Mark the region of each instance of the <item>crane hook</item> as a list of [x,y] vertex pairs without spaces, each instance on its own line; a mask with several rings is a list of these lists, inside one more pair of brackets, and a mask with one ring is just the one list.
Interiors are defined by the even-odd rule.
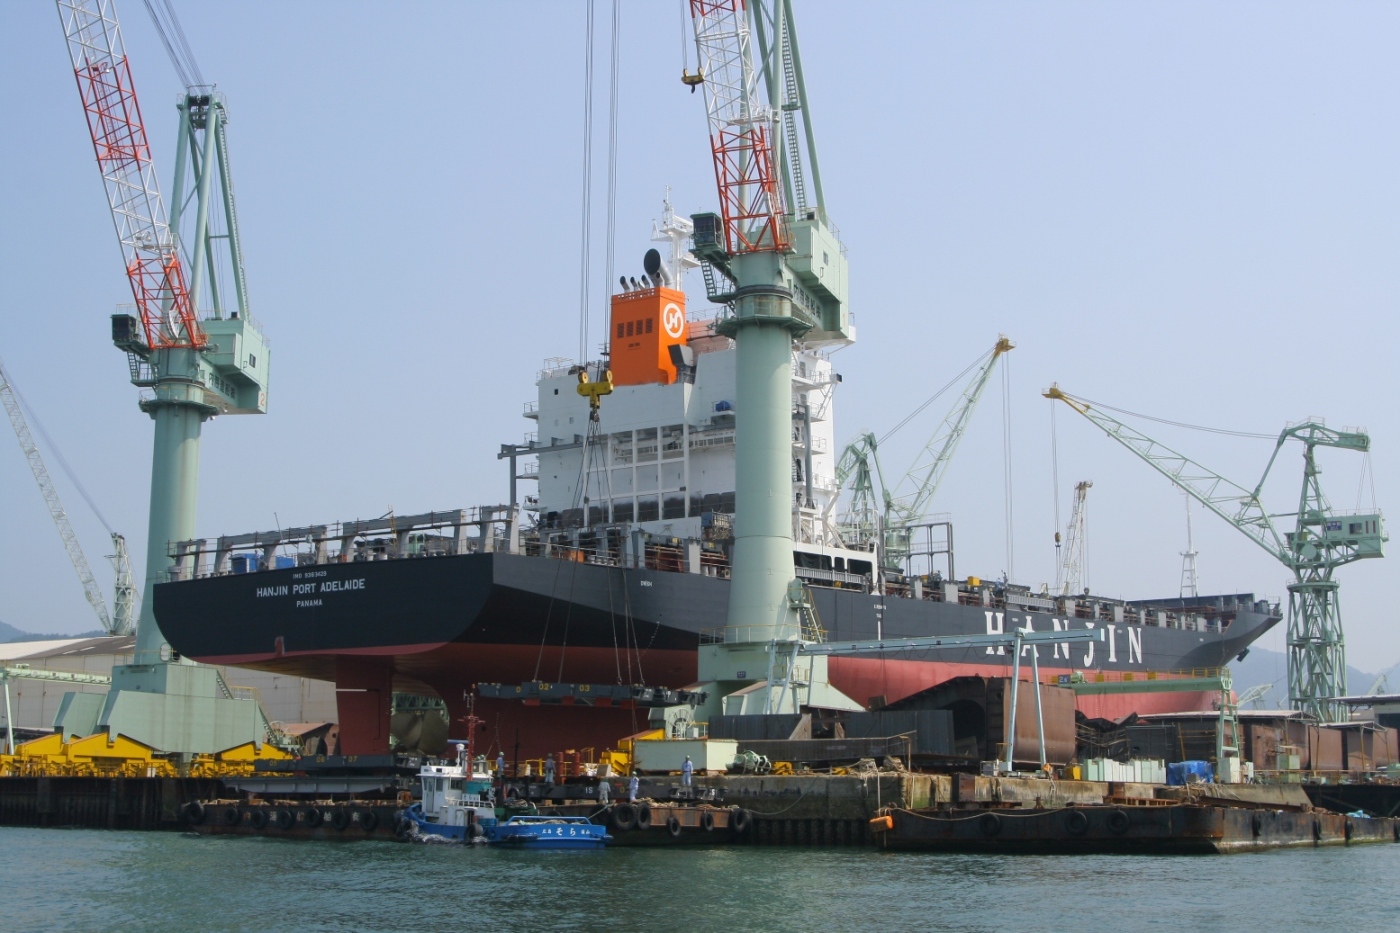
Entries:
[[695,92],[696,88],[704,82],[703,70],[697,67],[697,73],[694,75],[689,74],[688,69],[683,69],[683,74],[681,79],[682,83],[690,87],[691,93]]

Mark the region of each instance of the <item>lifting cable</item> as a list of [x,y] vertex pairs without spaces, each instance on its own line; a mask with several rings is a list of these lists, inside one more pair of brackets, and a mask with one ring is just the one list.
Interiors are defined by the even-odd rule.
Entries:
[[961,383],[964,378],[987,359],[995,349],[981,355],[941,388],[936,393],[921,404],[897,424],[878,439],[877,444],[882,444],[908,424],[924,411],[927,407],[937,400],[952,387]]
[[[603,302],[605,310],[609,305],[614,281],[618,150],[617,146],[620,45],[620,0],[613,0],[612,7],[608,134],[607,225],[606,263]],[[605,343],[610,342],[611,332],[605,329],[608,339]]]
[[1054,511],[1054,532],[1052,539],[1055,543],[1055,558],[1054,562],[1057,586],[1060,581],[1061,565],[1061,553],[1059,539],[1061,527],[1061,521],[1059,495],[1057,426],[1056,415],[1058,407],[1054,400],[1050,400],[1052,463],[1052,487]]
[[1238,431],[1191,424],[1152,416],[1119,408],[1079,396],[1074,396],[1077,400],[1102,409],[1171,426],[1211,433],[1230,436],[1271,440],[1276,440],[1279,435],[1253,432]]
[[193,55],[193,53],[170,0],[144,0],[144,4],[155,26],[160,39],[181,81],[186,88],[207,85]]
[[593,97],[595,18],[595,0],[586,0],[586,42],[584,76],[584,137],[583,142],[580,273],[579,364],[586,364],[588,339],[588,298],[590,286],[592,157]]
[[1008,582],[1014,578],[1014,544],[1013,540],[1014,512],[1012,469],[1011,385],[1008,359],[1002,361],[1003,419],[1005,530],[1007,567],[1005,572]]

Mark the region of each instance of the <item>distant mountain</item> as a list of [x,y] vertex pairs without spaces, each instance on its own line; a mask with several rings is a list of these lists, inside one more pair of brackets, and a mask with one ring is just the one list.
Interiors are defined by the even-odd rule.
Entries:
[[31,633],[20,630],[4,622],[0,622],[0,643],[84,638],[99,637],[104,635],[104,631],[96,630],[80,633],[75,635],[48,633]]
[[[1257,685],[1270,684],[1270,689],[1261,697],[1245,705],[1245,709],[1286,709],[1288,704],[1287,657],[1285,653],[1256,647],[1251,648],[1243,661],[1236,661],[1230,665],[1236,695],[1242,695]],[[1390,692],[1400,692],[1400,661],[1379,674],[1364,672],[1350,665],[1347,666],[1348,692],[1354,695],[1364,693],[1373,685],[1381,673],[1387,677]]]

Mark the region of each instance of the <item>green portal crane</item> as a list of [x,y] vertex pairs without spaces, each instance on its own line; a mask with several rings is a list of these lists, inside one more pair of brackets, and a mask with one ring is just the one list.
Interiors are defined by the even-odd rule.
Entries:
[[132,664],[113,668],[113,685],[99,717],[78,726],[84,735],[102,727],[171,753],[216,752],[247,741],[262,741],[257,703],[233,697],[215,670],[170,658],[154,615],[153,586],[195,572],[188,556],[172,555],[171,544],[194,538],[202,423],[220,414],[260,414],[266,412],[269,359],[268,344],[249,312],[225,137],[226,110],[213,87],[187,83],[181,103],[174,200],[167,216],[113,0],[56,0],[72,66],[134,299],[134,313],[115,313],[111,320],[111,341],[127,355],[131,382],[145,391],[139,405],[155,422],[144,589]]
[[[693,253],[701,260],[710,298],[727,306],[716,330],[735,340],[737,417],[734,546],[725,643],[700,654],[700,679],[716,684],[711,693],[744,708],[725,707],[721,712],[771,711],[772,687],[738,696],[740,690],[762,680],[771,641],[801,640],[804,598],[793,567],[791,444],[794,395],[792,356],[794,340],[813,346],[845,345],[855,339],[849,316],[844,248],[826,216],[790,0],[692,0],[690,4],[719,202],[719,212],[694,215]],[[763,70],[756,69],[750,34],[757,24]],[[854,702],[841,697],[832,701],[854,709]],[[759,91],[763,76],[767,99]]]
[[[849,504],[837,523],[848,542],[880,541],[880,565],[885,572],[902,573],[910,553],[912,528],[925,518],[931,501],[942,480],[999,358],[1016,346],[1009,339],[1000,335],[994,347],[970,366],[976,368],[956,402],[929,440],[924,444],[908,471],[892,487],[885,482],[877,451],[882,441],[867,432],[846,446],[837,463],[836,479],[839,486],[851,490]],[[880,481],[880,506],[876,511],[874,481]],[[901,428],[931,402],[932,398],[902,422]]]
[[[1336,569],[1355,560],[1384,557],[1384,544],[1388,539],[1380,512],[1341,512],[1332,510],[1322,490],[1315,455],[1317,446],[1366,452],[1371,442],[1366,432],[1334,430],[1319,421],[1307,421],[1284,428],[1262,476],[1252,491],[1240,486],[1052,385],[1043,395],[1064,402],[1284,564],[1294,574],[1289,589],[1288,645],[1290,706],[1325,721],[1340,721],[1346,713],[1336,698],[1347,694],[1344,639],[1338,600],[1339,584],[1332,578]],[[1262,489],[1282,447],[1291,439],[1303,443],[1304,479],[1296,512],[1269,514],[1261,502]],[[1275,518],[1295,518],[1294,530],[1279,532]]]

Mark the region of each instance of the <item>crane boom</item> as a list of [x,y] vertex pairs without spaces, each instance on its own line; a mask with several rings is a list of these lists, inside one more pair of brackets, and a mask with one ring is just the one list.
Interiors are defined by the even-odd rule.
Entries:
[[205,347],[207,339],[197,320],[176,241],[169,226],[113,0],[57,0],[73,68],[133,294],[149,349]]
[[87,600],[96,614],[104,631],[113,634],[126,634],[116,631],[101,591],[94,577],[25,419],[8,374],[0,360],[0,401],[4,407],[67,553],[77,574]]
[[1088,402],[1065,393],[1055,384],[1043,394],[1048,398],[1062,401],[1142,459],[1206,508],[1228,522],[1277,559],[1285,563],[1290,562],[1286,544],[1259,500],[1257,491],[1248,490],[1091,406]]
[[700,67],[707,89],[706,106],[726,249],[731,256],[751,252],[786,250],[790,243],[774,159],[772,135],[773,113],[758,97],[750,40],[749,22],[743,0],[690,0]]
[[[992,372],[1001,356],[1016,346],[1003,335],[998,338],[987,359],[970,380],[956,404],[927,443],[909,470],[896,486],[892,494],[887,494],[887,511],[892,525],[908,525],[920,520],[939,485],[963,436]],[[901,493],[907,486],[910,491]]]
[[1065,553],[1059,569],[1059,578],[1056,589],[1063,596],[1076,595],[1085,579],[1085,564],[1087,520],[1087,490],[1093,486],[1092,481],[1085,480],[1076,484],[1071,519],[1067,529]]
[[[1344,639],[1339,607],[1339,584],[1332,578],[1336,568],[1356,560],[1383,557],[1387,537],[1381,512],[1343,514],[1332,511],[1320,486],[1315,447],[1333,447],[1365,452],[1371,443],[1366,432],[1331,429],[1319,421],[1311,420],[1284,427],[1262,477],[1250,491],[1159,443],[1054,386],[1044,393],[1047,398],[1063,401],[1283,563],[1295,575],[1289,589],[1288,631],[1290,702],[1292,707],[1325,721],[1342,721],[1348,713],[1336,698],[1347,695]],[[1293,530],[1281,534],[1263,506],[1259,497],[1283,445],[1293,438],[1304,444],[1304,477]]]

